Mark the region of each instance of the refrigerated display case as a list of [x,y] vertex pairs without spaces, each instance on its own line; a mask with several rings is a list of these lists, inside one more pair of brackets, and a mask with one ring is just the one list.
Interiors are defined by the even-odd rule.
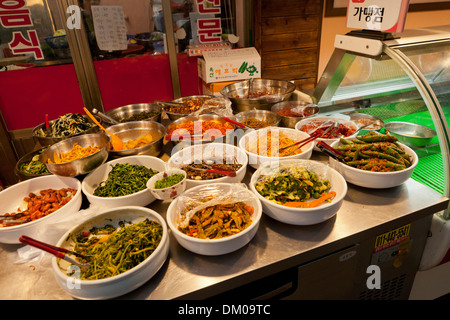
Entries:
[[[364,30],[336,36],[334,52],[312,95],[314,101],[319,105],[321,114],[338,113],[349,115],[357,113],[375,116],[383,120],[386,126],[391,122],[404,122],[427,127],[435,130],[436,134],[426,144],[418,145],[413,142],[409,144],[419,156],[419,162],[413,173],[412,178],[447,197],[450,195],[449,184],[450,179],[449,142],[450,133],[448,125],[450,114],[450,25],[412,30],[407,30],[400,35]],[[434,214],[431,229],[434,235],[429,238],[422,260],[421,269],[428,269],[440,263],[449,249],[450,233],[447,222],[450,218],[448,209]]]

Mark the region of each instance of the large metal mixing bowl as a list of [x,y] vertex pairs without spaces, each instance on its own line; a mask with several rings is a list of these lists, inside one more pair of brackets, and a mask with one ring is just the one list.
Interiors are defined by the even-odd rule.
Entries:
[[131,140],[136,140],[147,134],[151,134],[154,140],[150,143],[141,147],[125,150],[115,151],[117,150],[110,150],[109,153],[112,158],[124,157],[134,155],[143,155],[158,156],[162,150],[164,141],[164,137],[166,134],[166,128],[160,123],[152,121],[134,121],[130,122],[120,123],[109,127],[108,131],[118,136],[125,143]]
[[410,146],[423,147],[428,145],[433,138],[437,135],[436,131],[426,126],[413,123],[405,122],[400,122],[395,121],[391,122],[384,123],[384,128],[390,131],[390,133],[396,137],[400,142]]
[[[110,137],[102,133],[97,133],[95,134],[85,134],[76,136],[59,142],[51,146],[42,152],[39,158],[39,160],[45,164],[50,172],[56,175],[73,177],[91,172],[104,163],[108,157],[108,152],[110,141]],[[59,155],[61,152],[66,153],[72,150],[75,143],[84,148],[91,146],[98,146],[100,150],[92,154],[82,158],[62,163],[54,163],[54,157],[55,153]],[[53,163],[49,163],[50,159]]]
[[[140,103],[138,104],[132,104],[119,107],[113,109],[106,112],[106,115],[119,122],[124,122],[145,120],[150,121],[161,122],[162,107],[158,105],[150,103]],[[155,115],[153,115],[144,119],[137,118],[141,115],[149,112]],[[137,119],[127,121],[130,117],[136,118]]]
[[[100,130],[98,126],[94,124],[94,126],[82,132],[73,135],[58,137],[48,136],[50,137],[43,137],[38,135],[37,132],[41,128],[45,130],[46,123],[44,122],[37,126],[32,129],[32,135],[33,137],[42,147],[52,145],[63,140],[67,139],[84,134],[89,134],[98,132]],[[86,115],[82,115],[91,123],[93,123],[91,119]],[[49,121],[49,122],[50,128],[54,122],[58,120],[56,119]],[[95,118],[100,121],[98,117]]]
[[232,102],[232,108],[235,113],[254,109],[261,110],[269,110],[273,104],[283,101],[288,100],[296,88],[296,85],[288,81],[282,80],[258,79],[250,79],[227,85],[221,90],[221,94]]

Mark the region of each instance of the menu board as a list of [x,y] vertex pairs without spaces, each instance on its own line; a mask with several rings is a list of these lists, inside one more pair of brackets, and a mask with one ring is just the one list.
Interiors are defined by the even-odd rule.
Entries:
[[127,28],[125,22],[123,8],[122,6],[92,6],[92,14],[94,25],[96,39],[99,49],[106,51],[123,50],[127,49]]

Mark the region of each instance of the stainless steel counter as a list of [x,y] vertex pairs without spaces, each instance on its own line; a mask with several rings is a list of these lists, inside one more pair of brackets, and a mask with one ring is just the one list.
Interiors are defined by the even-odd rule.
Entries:
[[[398,187],[383,190],[367,189],[350,185],[344,202],[336,216],[320,224],[308,226],[293,226],[281,223],[263,215],[258,232],[249,244],[237,251],[226,255],[213,257],[197,255],[181,247],[171,235],[170,240],[170,254],[165,264],[155,276],[141,287],[119,298],[122,299],[204,299],[276,273],[302,264],[327,254],[355,244],[363,237],[373,237],[393,228],[399,227],[412,220],[417,220],[431,215],[447,208],[449,200],[431,189],[409,178],[406,183]],[[56,283],[50,265],[50,259],[48,255],[36,263],[17,263],[17,249],[22,246],[0,244],[0,299],[72,299]],[[149,206],[164,216],[170,201],[157,201]],[[254,170],[249,167],[245,181],[249,181],[250,177]]]

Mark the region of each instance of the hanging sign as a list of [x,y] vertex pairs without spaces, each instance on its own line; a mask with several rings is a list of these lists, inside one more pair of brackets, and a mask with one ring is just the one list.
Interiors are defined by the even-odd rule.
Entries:
[[387,32],[401,32],[403,31],[409,4],[409,0],[349,0],[347,11],[347,27],[350,28],[372,30]]
[[[25,0],[18,0],[14,1],[6,0],[0,0],[0,25],[5,28],[21,28],[33,26],[33,22],[31,18],[31,13],[29,8],[26,8],[26,4]],[[14,55],[21,55],[29,53],[33,54],[35,59],[38,60],[45,59],[41,49],[39,39],[36,30],[26,30],[26,36],[20,31],[16,31],[12,32],[12,41],[8,43],[9,48]]]

